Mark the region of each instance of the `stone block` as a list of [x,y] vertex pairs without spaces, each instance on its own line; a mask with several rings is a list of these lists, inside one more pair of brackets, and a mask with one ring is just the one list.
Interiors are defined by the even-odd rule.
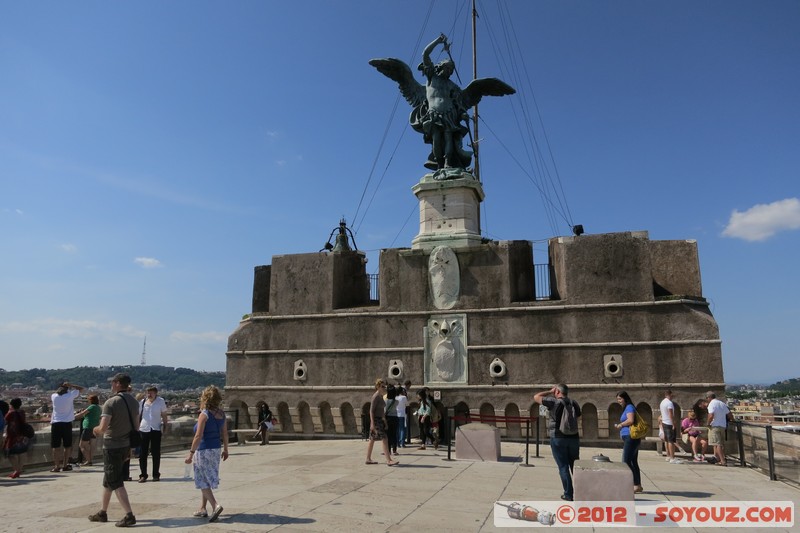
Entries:
[[465,425],[459,426],[456,430],[455,440],[456,458],[461,459],[488,461],[499,461],[501,456],[500,445],[500,430],[490,425],[481,423],[470,423]]
[[629,467],[625,463],[600,462],[589,460],[575,461],[573,474],[574,496],[574,501],[634,501],[633,484],[633,476]]
[[682,241],[650,241],[649,245],[651,260],[654,289],[656,296],[685,296],[702,297],[702,288],[697,243],[693,240],[684,240]]
[[550,261],[555,277],[555,286],[550,288],[556,297],[571,304],[584,304],[626,302],[650,302],[654,300],[651,270],[651,256],[647,232],[626,232],[610,234],[586,235],[578,237],[559,237],[550,240]]

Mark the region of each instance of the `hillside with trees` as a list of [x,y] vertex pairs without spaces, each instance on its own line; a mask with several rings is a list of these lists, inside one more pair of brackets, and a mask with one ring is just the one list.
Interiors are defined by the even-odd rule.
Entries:
[[136,366],[132,365],[118,365],[116,366],[92,367],[84,366],[65,369],[42,369],[36,368],[17,371],[6,371],[0,368],[0,386],[7,387],[19,382],[24,387],[38,386],[45,390],[52,390],[65,381],[86,387],[109,388],[109,378],[117,372],[123,372],[130,375],[134,386],[144,384],[156,384],[163,390],[182,390],[215,385],[221,388],[225,386],[225,372],[201,372],[186,368],[151,365]]
[[774,384],[769,387],[769,390],[777,392],[784,396],[788,395],[793,396],[800,395],[800,378],[791,378],[793,379],[784,380]]

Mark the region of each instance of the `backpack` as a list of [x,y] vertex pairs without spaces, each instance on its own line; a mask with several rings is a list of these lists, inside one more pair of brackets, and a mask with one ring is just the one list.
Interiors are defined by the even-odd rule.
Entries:
[[21,425],[20,430],[20,434],[24,437],[31,439],[35,437],[35,431],[33,427],[29,424],[25,423]]
[[561,399],[560,401],[563,405],[561,413],[561,417],[557,427],[558,431],[565,436],[578,435],[578,425],[574,403],[570,400]]
[[430,404],[431,413],[430,415],[431,423],[435,424],[440,422],[441,418],[441,414],[436,406],[432,401]]

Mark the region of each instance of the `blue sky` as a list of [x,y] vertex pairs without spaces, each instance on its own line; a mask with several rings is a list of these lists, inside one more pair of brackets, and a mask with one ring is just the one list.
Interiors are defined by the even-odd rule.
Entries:
[[[146,334],[148,363],[223,371],[227,337],[251,306],[253,266],[271,263],[272,255],[318,251],[343,215],[354,225],[358,247],[368,251],[370,273],[377,270],[376,250],[409,246],[418,229],[417,202],[409,188],[421,178],[427,147],[406,125],[410,107],[397,99],[397,86],[367,64],[372,57],[397,57],[416,67],[422,47],[441,33],[448,35],[462,80],[471,79],[464,0],[426,2],[409,0],[341,2],[319,1],[285,2],[1,2],[0,11],[0,367],[8,369],[139,363]],[[797,280],[800,251],[800,2],[782,0],[763,2],[520,1],[479,3],[479,76],[499,76],[519,89],[518,95],[481,102],[482,176],[487,197],[482,215],[485,236],[535,241],[535,262],[546,262],[545,240],[580,222],[589,233],[649,230],[651,239],[697,239],[704,293],[720,326],[727,382],[767,382],[800,376],[800,284]],[[551,174],[528,171],[520,119],[522,109],[536,117],[534,137],[554,164]],[[548,217],[537,186],[546,187],[550,178],[563,190],[561,213]]]

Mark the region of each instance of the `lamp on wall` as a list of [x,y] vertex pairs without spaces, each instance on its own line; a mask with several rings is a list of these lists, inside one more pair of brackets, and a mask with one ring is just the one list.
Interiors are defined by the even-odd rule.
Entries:
[[584,228],[581,224],[577,224],[577,225],[572,226],[572,232],[573,232],[575,236],[579,236],[583,234],[584,232]]

